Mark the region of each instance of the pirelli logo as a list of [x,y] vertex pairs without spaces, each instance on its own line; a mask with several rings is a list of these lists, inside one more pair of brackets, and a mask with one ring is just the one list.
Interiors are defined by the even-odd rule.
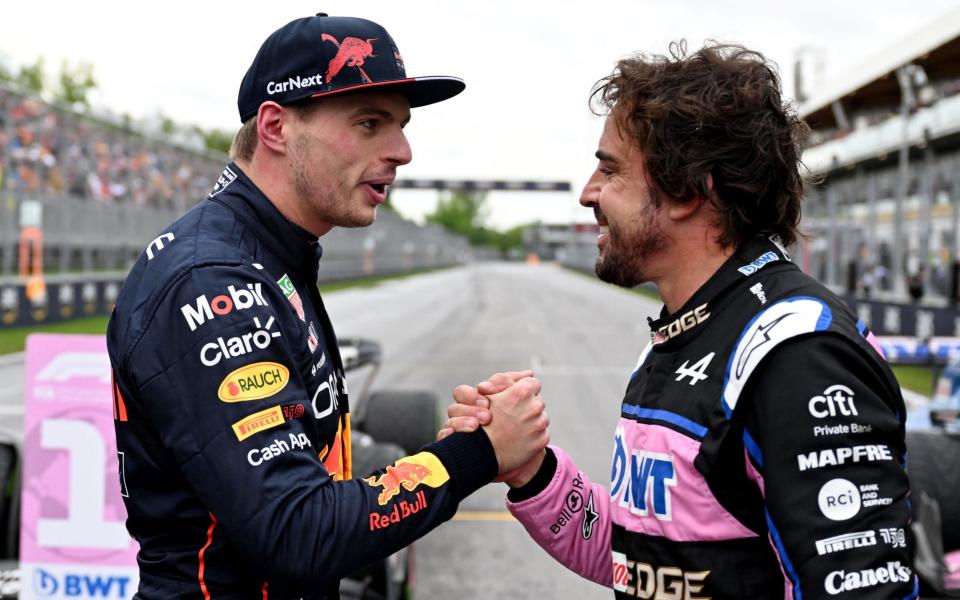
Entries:
[[232,427],[239,441],[242,441],[258,432],[276,427],[284,422],[284,418],[282,410],[280,406],[275,406],[268,409],[252,414],[245,418],[233,424]]

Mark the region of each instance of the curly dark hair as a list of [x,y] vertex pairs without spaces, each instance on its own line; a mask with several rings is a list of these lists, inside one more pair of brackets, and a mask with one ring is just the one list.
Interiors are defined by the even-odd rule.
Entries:
[[[638,55],[620,60],[612,74],[597,83],[591,95],[591,107],[597,115],[611,114],[623,132],[636,140],[644,158],[645,167],[655,190],[680,203],[698,197],[709,198],[721,216],[723,232],[717,241],[725,246],[738,245],[757,234],[778,235],[786,247],[793,244],[798,237],[803,183],[800,154],[809,129],[792,108],[782,102],[780,82],[775,65],[759,53],[738,45],[710,43],[689,56],[685,41],[671,43],[669,56]],[[713,178],[713,193],[708,189],[708,174]]]

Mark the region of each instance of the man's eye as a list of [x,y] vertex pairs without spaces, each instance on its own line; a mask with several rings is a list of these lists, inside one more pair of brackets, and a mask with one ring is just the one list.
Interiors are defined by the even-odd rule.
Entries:
[[598,171],[602,174],[607,177],[611,176],[614,172],[612,169],[605,167],[598,167]]
[[364,120],[359,123],[360,126],[369,130],[374,130],[377,126],[377,120],[373,119],[367,119],[369,120]]

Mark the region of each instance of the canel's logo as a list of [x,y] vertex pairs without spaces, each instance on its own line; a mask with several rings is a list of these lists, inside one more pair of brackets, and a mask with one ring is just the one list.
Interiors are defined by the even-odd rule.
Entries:
[[257,362],[237,369],[225,377],[218,389],[218,396],[220,400],[230,403],[261,399],[272,396],[278,393],[287,385],[289,370],[283,365],[273,362]]
[[649,516],[651,505],[653,514],[658,520],[671,521],[672,517],[670,488],[676,486],[677,478],[672,455],[642,450],[629,450],[625,445],[623,428],[618,428],[616,437],[611,478],[611,498],[616,498],[621,506],[628,507],[631,513],[641,516]]
[[256,306],[268,306],[267,302],[262,295],[261,283],[247,283],[245,289],[237,289],[234,285],[228,286],[228,294],[218,295],[209,300],[205,294],[196,298],[193,305],[188,303],[181,307],[181,311],[191,331],[195,331],[197,327],[218,316],[222,316],[231,313],[234,309],[243,310]]

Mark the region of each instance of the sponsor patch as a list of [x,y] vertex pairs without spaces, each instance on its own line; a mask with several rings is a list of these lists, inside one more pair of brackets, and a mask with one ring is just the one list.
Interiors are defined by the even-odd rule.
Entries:
[[913,574],[911,569],[907,566],[902,565],[899,561],[890,561],[881,567],[864,569],[859,571],[851,571],[839,570],[829,573],[824,581],[824,588],[830,595],[834,595],[890,583],[906,583],[912,580]]
[[820,419],[828,417],[845,416],[859,416],[854,401],[854,392],[847,386],[836,384],[825,389],[823,395],[813,396],[808,403],[808,410],[811,416]]
[[622,506],[626,507],[632,514],[644,517],[652,515],[659,520],[672,521],[671,490],[678,482],[672,455],[644,450],[630,449],[625,446],[623,428],[618,428],[615,440],[610,496]]
[[284,414],[280,406],[276,406],[254,413],[233,424],[232,428],[240,442],[260,431],[266,430],[281,425],[284,421]]
[[289,370],[283,365],[273,362],[258,362],[236,369],[224,378],[218,389],[218,398],[225,402],[238,402],[262,399],[274,395],[282,390],[288,383]]
[[779,261],[780,257],[775,253],[771,251],[763,254],[750,263],[739,268],[738,271],[744,275],[749,276],[755,273],[769,263]]
[[296,289],[288,275],[285,273],[277,283],[285,297],[286,297],[295,310],[299,318],[303,322],[305,322],[305,314],[302,301]]
[[566,497],[560,513],[555,521],[549,528],[554,535],[558,535],[567,525],[573,521],[575,515],[583,510],[584,506],[584,483],[582,477],[578,474],[571,482],[571,488]]
[[868,531],[855,532],[831,537],[816,541],[815,544],[818,555],[823,555],[846,550],[851,549],[873,546],[877,544],[876,531],[870,530]]
[[266,349],[272,343],[272,339],[281,337],[281,333],[277,331],[272,331],[275,320],[272,316],[263,325],[258,317],[254,317],[253,322],[255,327],[254,331],[227,338],[219,337],[213,342],[208,343],[202,346],[200,356],[202,364],[206,366],[215,366],[225,359],[240,357],[260,349]]
[[818,496],[818,504],[823,515],[832,521],[842,521],[850,519],[859,512],[861,505],[861,498],[859,489],[851,482],[845,479],[838,478],[829,481],[821,487]]
[[192,332],[200,326],[217,317],[229,314],[235,310],[245,310],[255,306],[267,306],[268,304],[262,294],[260,283],[247,283],[245,289],[230,285],[227,289],[227,294],[221,294],[208,299],[206,295],[198,296],[192,305],[189,303],[181,306],[181,311],[187,324]]
[[682,333],[691,329],[704,322],[710,317],[710,313],[706,311],[709,306],[705,303],[685,313],[670,323],[658,329],[652,336],[654,344],[662,343]]
[[811,469],[817,469],[830,466],[837,466],[851,463],[889,461],[894,459],[892,453],[888,446],[880,444],[868,444],[850,447],[830,448],[797,455],[798,468],[801,472]]
[[427,508],[427,498],[422,490],[416,494],[415,501],[411,503],[405,500],[402,500],[395,504],[390,512],[385,514],[376,512],[371,512],[369,516],[369,527],[370,531],[384,529],[402,520]]
[[224,191],[238,176],[231,170],[229,166],[226,166],[208,196],[209,197],[213,197]]
[[276,438],[269,444],[260,448],[251,449],[247,454],[247,460],[250,465],[256,467],[292,450],[303,450],[313,446],[305,433],[289,433],[287,439]]
[[378,496],[378,503],[383,506],[400,493],[401,488],[411,492],[422,484],[435,488],[439,488],[449,480],[449,476],[445,468],[436,456],[428,452],[422,452],[412,456],[401,458],[392,466],[388,466],[382,475],[369,477],[364,480],[372,487],[383,487]]

